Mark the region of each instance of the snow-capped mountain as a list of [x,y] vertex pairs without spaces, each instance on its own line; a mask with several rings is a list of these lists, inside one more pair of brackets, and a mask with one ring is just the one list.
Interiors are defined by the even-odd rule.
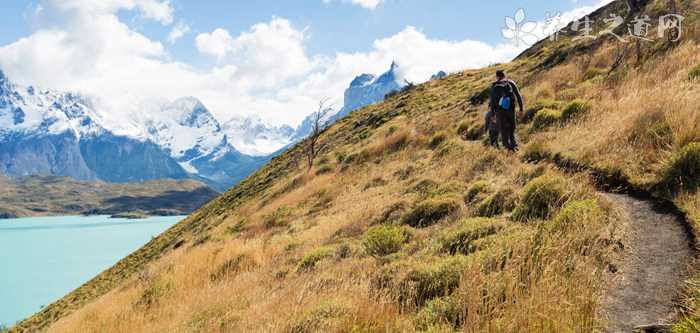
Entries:
[[266,157],[249,156],[240,152],[234,145],[231,138],[224,128],[199,99],[192,97],[186,97],[165,105],[160,108],[159,112],[149,115],[145,123],[149,141],[154,142],[167,152],[187,171],[205,179],[213,186],[221,189],[229,187],[245,177],[267,161]]
[[233,146],[240,151],[245,154],[256,156],[268,155],[284,147],[289,144],[292,136],[294,135],[295,129],[287,125],[279,126],[271,126],[258,117],[235,117],[223,124],[222,129],[227,135]]
[[0,71],[0,173],[12,177],[18,177],[37,174],[67,176],[81,180],[102,180],[110,182],[126,182],[165,178],[175,179],[194,178],[205,181],[220,190],[224,190],[245,177],[265,162],[266,157],[253,157],[242,154],[232,145],[218,122],[200,101],[191,97],[179,99],[162,107],[159,111],[145,115],[142,120],[127,124],[130,129],[127,134],[121,134],[124,124],[113,124],[107,115],[97,111],[88,98],[72,93],[62,93],[15,85]]
[[[405,80],[400,79],[398,73],[399,66],[394,61],[391,65],[389,70],[378,77],[372,74],[362,74],[358,76],[351,82],[349,87],[344,94],[344,105],[337,113],[329,116],[325,123],[330,124],[342,118],[353,111],[375,103],[382,102],[389,93],[400,90],[408,84]],[[302,139],[309,135],[312,130],[313,122],[313,114],[305,119],[297,129],[292,140],[297,141]]]
[[67,131],[79,138],[85,135],[97,135],[104,130],[92,119],[99,119],[98,115],[93,111],[90,102],[78,95],[67,93],[59,93],[48,91],[40,91],[32,87],[25,88],[16,86],[8,80],[0,70],[0,137],[13,133],[36,134],[61,134]]

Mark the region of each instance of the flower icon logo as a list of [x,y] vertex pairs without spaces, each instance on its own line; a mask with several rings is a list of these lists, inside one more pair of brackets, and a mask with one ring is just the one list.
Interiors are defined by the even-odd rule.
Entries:
[[537,27],[537,23],[533,21],[526,21],[525,11],[521,8],[516,11],[514,17],[505,17],[505,28],[502,29],[502,34],[504,38],[515,41],[516,46],[518,47],[522,44],[528,46],[535,44],[540,38],[534,33]]

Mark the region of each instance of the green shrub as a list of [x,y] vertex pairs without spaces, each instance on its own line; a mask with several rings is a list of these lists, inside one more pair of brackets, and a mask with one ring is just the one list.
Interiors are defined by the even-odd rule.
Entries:
[[459,209],[459,203],[453,198],[438,198],[434,199],[429,199],[422,202],[402,217],[402,223],[413,227],[420,228],[426,227],[434,224]]
[[591,105],[585,101],[579,100],[574,100],[565,106],[562,111],[561,116],[562,120],[568,121],[581,116],[591,110]]
[[439,183],[433,180],[429,179],[422,179],[418,181],[414,185],[407,190],[406,193],[415,193],[419,194],[422,198],[426,198],[432,195],[437,191],[439,187]]
[[476,181],[470,186],[465,195],[464,198],[465,203],[471,203],[475,201],[480,195],[488,192],[489,188],[489,183],[485,181]]
[[448,139],[448,137],[447,133],[441,131],[441,132],[436,133],[431,139],[429,143],[430,148],[433,149],[437,148],[439,146],[443,143]]
[[672,158],[668,163],[664,170],[659,184],[662,190],[668,193],[677,193],[680,191],[695,191],[700,185],[700,142],[694,142],[683,147],[680,151],[676,152]]
[[475,252],[477,248],[474,241],[497,233],[502,227],[501,225],[496,223],[492,220],[483,218],[474,218],[463,221],[457,229],[449,232],[442,236],[439,241],[441,251],[453,255],[460,254],[467,255]]
[[527,162],[537,162],[545,160],[549,158],[551,154],[547,148],[546,149],[546,144],[541,141],[535,141],[526,145],[523,151],[523,159]]
[[161,298],[171,293],[174,289],[174,284],[170,281],[159,278],[149,284],[147,288],[143,291],[141,295],[135,304],[136,307],[149,308],[155,305],[159,302]]
[[420,307],[430,300],[438,297],[449,296],[459,287],[460,280],[465,267],[463,257],[453,257],[434,264],[412,269],[407,273],[395,284],[393,292],[401,304]]
[[384,209],[381,215],[376,218],[373,224],[387,224],[394,223],[400,220],[406,211],[408,204],[405,202],[401,201],[392,204]]
[[692,80],[696,80],[696,79],[700,78],[700,65],[698,65],[689,72],[689,79]]
[[474,141],[481,139],[485,132],[485,127],[481,124],[476,124],[472,126],[463,134],[464,139]]
[[291,214],[291,210],[286,206],[282,206],[270,214],[264,216],[263,221],[263,226],[268,229],[287,226],[289,222],[289,218]]
[[408,240],[409,236],[405,229],[401,227],[391,226],[377,226],[369,229],[365,234],[362,240],[362,244],[365,250],[369,255],[378,257],[385,256],[398,252],[406,241]]
[[565,204],[550,224],[552,231],[563,231],[571,225],[584,222],[590,219],[596,219],[600,217],[601,211],[597,201],[592,199],[584,200],[571,201]]
[[343,317],[348,312],[346,308],[334,302],[327,301],[321,303],[311,310],[305,312],[293,321],[294,322],[283,331],[286,333],[302,333],[325,332],[331,329],[333,321]]
[[327,164],[322,164],[316,168],[316,175],[320,175],[329,173],[333,171],[333,167]]
[[310,252],[305,255],[299,263],[297,267],[297,272],[304,272],[309,271],[315,268],[318,262],[333,256],[333,251],[327,248],[320,248]]
[[497,192],[490,195],[480,202],[476,209],[476,214],[481,217],[491,217],[499,215],[511,210],[515,207],[515,202],[512,191],[508,189],[502,189]]
[[545,100],[540,100],[536,102],[536,103],[526,110],[521,120],[524,123],[528,123],[533,120],[537,113],[538,113],[542,110],[547,109],[557,110],[560,106],[561,103],[551,99],[543,99]]
[[426,304],[416,316],[414,320],[414,324],[418,330],[423,331],[432,332],[433,330],[443,332],[442,328],[446,327],[450,330],[457,329],[462,325],[466,311],[466,306],[460,302],[458,297],[453,296],[445,297],[437,298],[426,303]]
[[566,181],[560,177],[544,175],[537,178],[528,183],[523,190],[521,201],[513,213],[513,218],[518,221],[525,221],[533,219],[547,219],[564,203],[566,194]]
[[547,128],[560,122],[562,118],[562,113],[559,111],[551,109],[543,109],[537,113],[534,117],[532,127],[533,130],[542,130]]

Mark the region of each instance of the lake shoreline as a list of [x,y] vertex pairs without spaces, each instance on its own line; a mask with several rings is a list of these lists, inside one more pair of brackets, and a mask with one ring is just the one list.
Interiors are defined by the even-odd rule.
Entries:
[[72,215],[68,216],[52,216],[30,217],[0,220],[0,259],[7,271],[0,279],[0,325],[9,326],[26,318],[39,311],[42,305],[51,304],[95,277],[157,236],[182,220],[185,216],[152,217],[138,220],[116,218],[106,215],[95,216]]

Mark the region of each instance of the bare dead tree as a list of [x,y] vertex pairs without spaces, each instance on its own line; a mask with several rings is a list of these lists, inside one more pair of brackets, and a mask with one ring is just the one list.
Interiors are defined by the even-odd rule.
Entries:
[[318,108],[311,116],[312,124],[311,133],[307,139],[307,145],[306,150],[308,169],[311,170],[315,159],[325,148],[325,144],[320,144],[319,139],[325,125],[326,116],[331,113],[333,109],[333,105],[329,105],[329,98],[325,98],[319,101]]

